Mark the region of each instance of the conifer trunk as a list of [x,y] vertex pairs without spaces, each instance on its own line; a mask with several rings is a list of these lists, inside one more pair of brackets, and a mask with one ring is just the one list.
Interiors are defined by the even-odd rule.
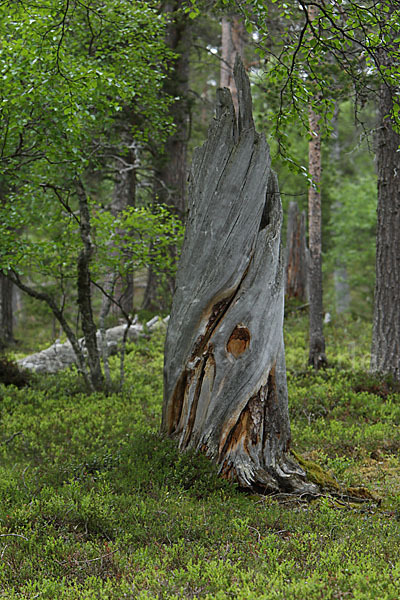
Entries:
[[[394,130],[392,114],[395,89],[384,84],[380,92],[379,111],[380,121],[377,133],[378,209],[376,257],[376,276],[371,357],[371,371],[393,375],[396,380],[400,381],[400,155],[399,151],[400,135]],[[382,67],[392,66],[387,53],[382,53]]]
[[294,298],[306,303],[309,297],[308,286],[308,250],[306,242],[306,220],[304,211],[299,213],[297,202],[290,202],[288,215],[286,251],[286,270],[285,293],[287,299]]
[[[160,203],[168,205],[184,223],[186,216],[187,154],[187,149],[190,133],[189,104],[189,64],[190,58],[191,24],[188,15],[181,9],[184,4],[184,0],[172,0],[162,2],[162,12],[170,17],[170,21],[167,27],[166,44],[176,53],[176,57],[171,63],[163,87],[166,94],[175,99],[170,108],[170,112],[175,128],[174,132],[167,140],[162,151],[158,148],[154,148],[154,204]],[[165,299],[158,298],[157,289],[159,285],[159,279],[150,265],[143,304],[143,308],[150,310],[166,309]],[[174,278],[167,273],[167,285],[170,290],[163,290],[167,296],[174,288]],[[177,259],[177,249],[172,245],[169,252],[174,263]]]
[[323,330],[323,300],[322,277],[322,218],[320,185],[321,181],[321,141],[319,117],[310,106],[309,113],[310,140],[309,145],[309,171],[312,181],[309,187],[308,199],[309,243],[309,356],[308,364],[317,370],[327,364],[325,352],[325,342]]
[[[129,115],[130,109],[125,107],[125,121],[121,124],[120,133],[120,139],[121,151],[115,160],[114,173],[114,184],[112,201],[110,205],[110,213],[117,218],[127,208],[135,206],[136,192],[136,161],[135,144],[130,130],[131,126]],[[117,317],[124,313],[129,314],[133,312],[133,304],[134,286],[133,281],[134,275],[132,269],[123,276],[112,272],[107,274],[104,288],[114,297],[115,303],[110,304],[109,299],[103,295],[101,311],[106,318],[109,309]],[[131,258],[132,252],[124,247],[124,258],[127,263]],[[110,253],[114,251],[113,246],[118,243],[118,239],[110,244]],[[125,234],[125,231],[118,231],[122,238]]]

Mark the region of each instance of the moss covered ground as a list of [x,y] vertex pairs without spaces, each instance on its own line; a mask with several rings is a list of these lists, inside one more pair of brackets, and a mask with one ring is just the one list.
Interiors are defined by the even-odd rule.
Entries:
[[[328,357],[332,367],[317,374],[305,369],[307,355],[306,318],[295,311],[286,322],[286,339],[289,395],[294,452],[307,464],[318,464],[342,489],[362,486],[381,501],[351,502],[324,494],[312,502],[288,497],[247,496],[221,480],[205,458],[188,453],[180,455],[171,442],[158,436],[162,394],[163,332],[129,347],[123,393],[86,395],[75,371],[33,379],[29,387],[0,386],[0,599],[171,599],[192,598],[217,599],[364,599],[397,600],[400,596],[400,428],[400,392],[393,383],[367,375],[370,331],[366,322],[334,319],[326,328]],[[112,368],[117,378],[119,360],[112,358]]]

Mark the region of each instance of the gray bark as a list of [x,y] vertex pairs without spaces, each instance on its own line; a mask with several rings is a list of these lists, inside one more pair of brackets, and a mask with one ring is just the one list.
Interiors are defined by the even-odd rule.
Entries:
[[[323,329],[323,292],[322,269],[322,217],[321,194],[321,179],[322,165],[320,118],[310,103],[309,110],[309,128],[310,132],[309,151],[309,172],[311,179],[308,194],[309,257],[309,355],[308,364],[316,369],[327,366],[327,361],[325,350],[325,341]],[[317,5],[309,5],[307,9],[310,22],[317,18],[319,10]],[[318,97],[314,97],[317,102]]]
[[276,177],[271,169],[269,151],[265,138],[255,131],[252,115],[250,83],[239,59],[234,67],[239,101],[238,127],[230,92],[226,89],[218,91],[216,118],[210,128],[207,141],[194,155],[189,188],[189,218],[177,278],[177,285],[166,339],[162,431],[177,440],[181,449],[193,448],[201,451],[219,464],[222,475],[243,487],[265,491],[315,491],[315,487],[306,482],[304,472],[289,456],[290,437],[283,335],[283,264],[280,250],[281,206]]
[[297,202],[290,202],[289,206],[287,231],[286,252],[286,267],[285,294],[287,298],[295,298],[303,302],[307,302],[309,297],[308,282],[308,250],[306,240],[306,219],[304,211],[299,213]]
[[81,183],[77,181],[76,188],[79,201],[80,225],[80,235],[82,242],[82,249],[78,255],[77,266],[77,290],[78,294],[77,301],[81,317],[82,330],[84,335],[87,352],[87,361],[89,369],[91,386],[96,390],[101,390],[104,383],[96,334],[96,327],[93,316],[91,286],[90,267],[93,252],[93,248],[91,240],[91,227],[88,203],[85,191]]

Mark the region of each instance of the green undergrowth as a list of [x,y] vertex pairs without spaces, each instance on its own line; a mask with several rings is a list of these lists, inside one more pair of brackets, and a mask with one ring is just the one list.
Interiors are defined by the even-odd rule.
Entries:
[[[325,494],[311,502],[286,496],[266,497],[245,495],[220,478],[206,458],[191,453],[179,454],[173,443],[158,436],[162,396],[163,332],[130,346],[126,359],[127,376],[122,394],[85,394],[74,370],[53,376],[33,378],[27,387],[1,386],[0,477],[0,599],[178,599],[182,598],[227,599],[399,599],[400,563],[398,552],[400,529],[400,392],[393,383],[368,376],[368,326],[351,320],[327,326],[327,351],[332,367],[317,374],[306,369],[306,322],[303,314],[290,315],[285,329],[293,449],[306,468],[316,464],[338,487],[361,488],[383,501],[354,504]],[[118,358],[112,357],[111,369],[117,378]]]

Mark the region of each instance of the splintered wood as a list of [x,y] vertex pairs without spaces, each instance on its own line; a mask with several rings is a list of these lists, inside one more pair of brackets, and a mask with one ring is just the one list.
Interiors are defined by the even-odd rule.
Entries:
[[194,448],[204,453],[219,464],[221,474],[245,488],[261,491],[315,491],[314,486],[306,481],[304,471],[289,457],[290,434],[283,338],[283,289],[284,277],[280,241],[282,213],[276,175],[271,171],[269,150],[265,138],[256,132],[253,121],[249,80],[241,62],[236,60],[235,77],[238,91],[239,113],[236,118],[229,89],[218,90],[216,117],[210,127],[207,142],[194,154],[189,187],[189,215],[165,346],[164,395],[162,431],[177,440],[181,449]]

